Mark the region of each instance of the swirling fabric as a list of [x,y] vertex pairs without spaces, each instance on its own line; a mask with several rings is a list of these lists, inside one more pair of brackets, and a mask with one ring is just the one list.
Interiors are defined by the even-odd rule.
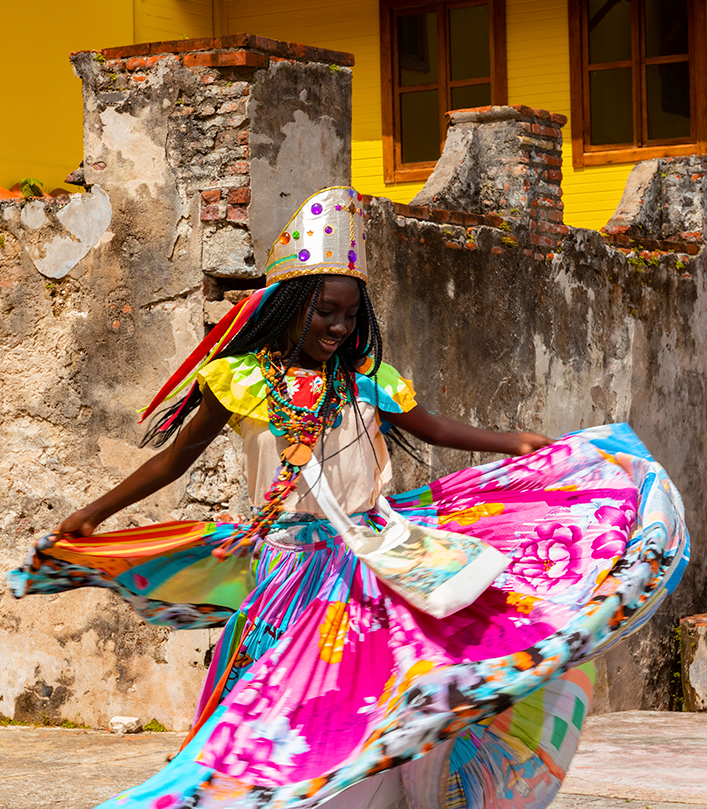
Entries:
[[[228,621],[209,670],[189,743],[161,773],[102,805],[108,807],[244,809],[259,807],[313,807],[331,799],[330,807],[466,807],[540,809],[553,800],[573,753],[590,700],[593,671],[586,663],[644,623],[680,579],[689,553],[680,494],[627,425],[613,425],[572,434],[533,454],[461,471],[390,500],[394,507],[411,520],[478,536],[513,558],[510,566],[473,605],[441,621],[416,611],[359,563],[326,521],[292,515],[256,546],[249,566],[236,559],[223,571],[208,554],[234,526],[177,523],[103,535],[36,550],[28,565],[10,575],[15,593],[52,592],[86,584],[110,587],[126,597],[147,620],[174,626],[209,626]],[[375,526],[381,517],[368,512],[357,517]]]

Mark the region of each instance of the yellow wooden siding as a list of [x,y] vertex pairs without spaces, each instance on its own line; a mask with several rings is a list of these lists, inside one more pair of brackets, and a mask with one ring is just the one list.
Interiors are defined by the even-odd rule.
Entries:
[[134,0],[135,22],[135,42],[170,40],[183,38],[210,37],[214,35],[213,9],[213,0]]
[[563,114],[569,118],[564,130],[563,181],[566,223],[575,226],[599,229],[607,222],[619,202],[633,164],[588,167],[583,169],[572,168],[569,67],[569,42],[567,12],[567,0],[507,0],[506,10],[507,18],[508,84],[509,104],[522,104]]
[[82,139],[82,105],[81,82],[74,74],[69,59],[69,52],[129,44],[133,42],[133,19],[132,0],[116,0],[110,3],[98,3],[93,0],[73,0],[70,5],[52,0],[35,0],[31,4],[12,2],[3,3],[2,20],[3,38],[0,75],[0,97],[2,101],[0,136],[0,186],[9,187],[23,177],[36,177],[45,183],[45,188],[66,187],[64,177],[78,166],[83,156]]
[[352,182],[361,192],[386,196],[396,201],[408,202],[423,185],[419,183],[384,184],[383,170],[380,73],[379,10],[378,0],[340,0],[336,5],[327,0],[304,0],[295,4],[290,0],[271,0],[267,3],[250,0],[227,0],[228,33],[247,32],[276,39],[285,40],[354,53],[356,62],[353,72]]
[[135,42],[213,36],[212,2],[221,0],[114,0],[109,4],[93,0],[73,0],[69,5],[51,0],[34,0],[31,6],[16,1],[3,4],[2,24],[3,40],[0,75],[0,94],[3,110],[0,132],[0,186],[9,187],[24,177],[35,177],[44,182],[47,190],[66,186],[63,179],[79,165],[83,155],[81,82],[74,74],[69,61],[69,52],[127,45]]

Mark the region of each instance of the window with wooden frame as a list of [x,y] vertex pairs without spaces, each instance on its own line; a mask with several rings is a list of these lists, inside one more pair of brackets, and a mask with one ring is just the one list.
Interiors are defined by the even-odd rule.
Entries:
[[706,0],[569,0],[570,60],[573,165],[577,167],[635,161],[659,157],[704,153],[707,137],[707,31]]
[[422,3],[418,0],[380,0],[384,175],[385,182],[415,181],[426,180],[440,156],[447,129],[445,113],[451,110],[507,103],[505,28],[505,0],[463,0]]

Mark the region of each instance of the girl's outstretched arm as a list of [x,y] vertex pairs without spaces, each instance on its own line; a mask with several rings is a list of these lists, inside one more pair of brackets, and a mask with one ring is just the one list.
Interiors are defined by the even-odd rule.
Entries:
[[200,455],[219,433],[233,414],[221,405],[207,387],[200,405],[194,417],[185,425],[171,445],[155,455],[116,487],[95,501],[66,518],[56,530],[57,534],[73,532],[88,537],[101,522],[118,511],[152,494],[180,477]]
[[512,455],[525,455],[551,443],[551,439],[541,434],[523,432],[506,433],[476,428],[448,418],[431,414],[423,407],[418,405],[406,413],[383,413],[384,419],[396,427],[407,432],[429,444],[470,451],[494,452]]

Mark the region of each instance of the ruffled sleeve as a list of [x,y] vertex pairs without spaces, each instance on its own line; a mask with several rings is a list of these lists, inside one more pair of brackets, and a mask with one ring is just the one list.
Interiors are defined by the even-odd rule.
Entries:
[[375,378],[365,375],[373,366],[373,362],[369,357],[357,374],[356,380],[359,398],[384,412],[395,413],[404,413],[413,409],[417,404],[415,391],[411,381],[402,377],[396,369],[385,363],[381,363]]
[[225,408],[234,414],[228,424],[239,433],[239,421],[245,416],[268,423],[267,386],[263,378],[261,368],[255,354],[246,354],[241,356],[222,358],[211,362],[199,371],[196,378],[201,392],[206,385]]

